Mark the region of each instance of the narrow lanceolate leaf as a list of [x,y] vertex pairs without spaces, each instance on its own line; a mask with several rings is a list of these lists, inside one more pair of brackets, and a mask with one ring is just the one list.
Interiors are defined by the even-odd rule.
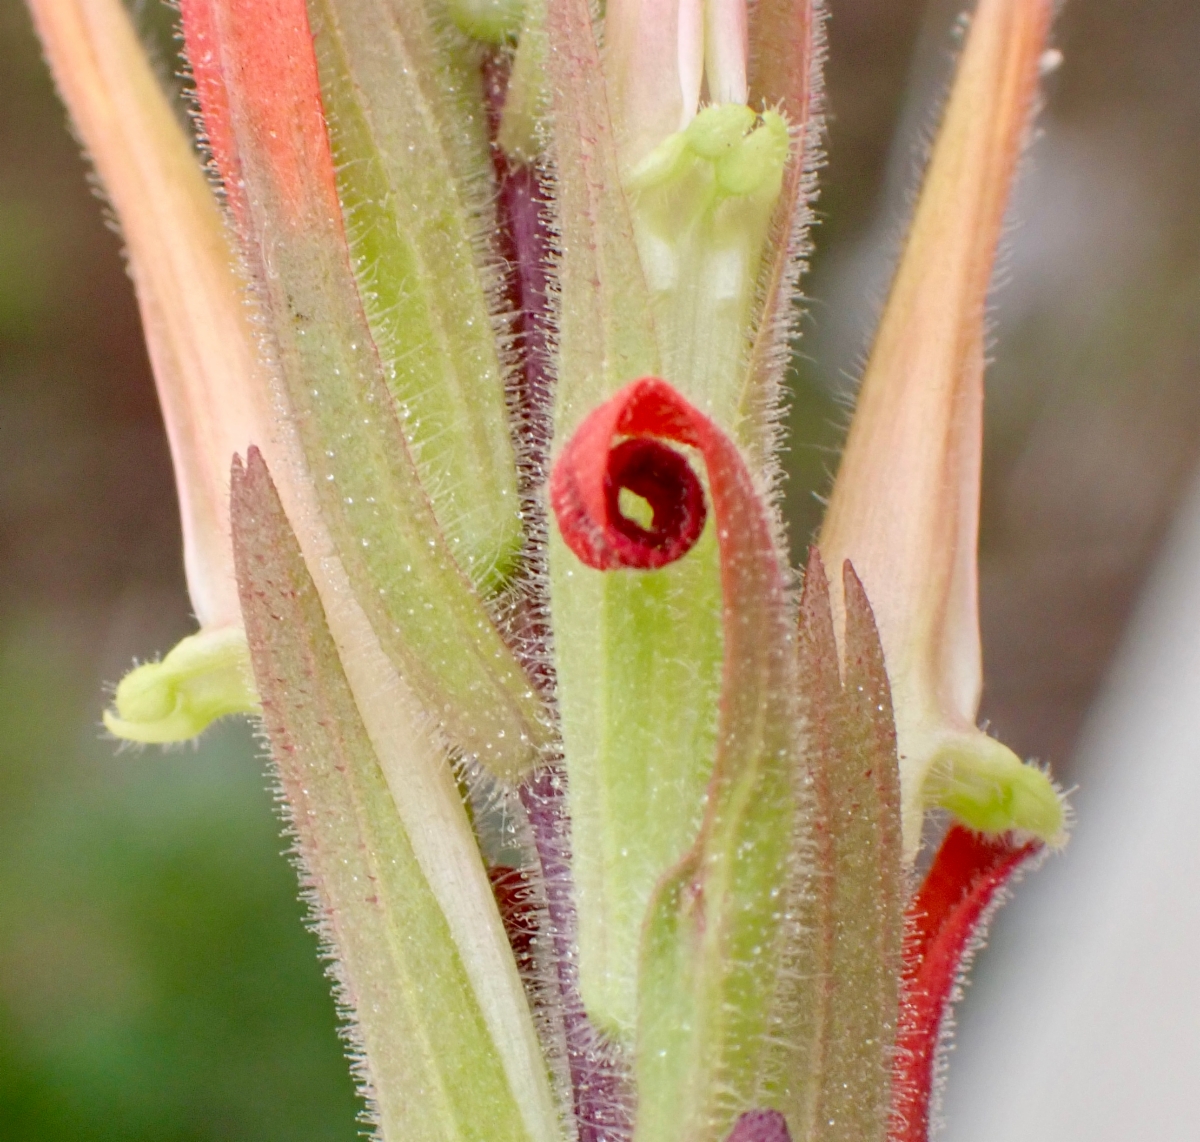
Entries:
[[301,444],[326,524],[358,598],[385,652],[453,742],[505,776],[531,765],[548,733],[543,711],[524,672],[501,638],[446,540],[414,464],[359,297],[346,244],[323,114],[311,34],[303,0],[185,0],[181,5],[185,37],[208,137],[256,281],[285,402]]
[[[665,440],[698,449],[705,463],[720,558],[724,653],[716,758],[698,837],[679,863],[663,877],[648,907],[638,982],[636,1057],[638,1142],[718,1142],[742,1112],[786,1106],[791,1075],[782,1070],[792,1047],[773,1010],[796,936],[796,916],[787,907],[787,884],[796,874],[806,803],[799,780],[802,742],[797,709],[795,642],[786,599],[783,565],[773,542],[769,516],[733,440],[662,380],[644,377],[590,414],[559,458],[551,481],[551,501],[562,537],[581,562],[612,576],[633,576],[683,555],[702,529],[704,493],[687,460]],[[622,510],[621,492],[633,492],[652,508],[653,519],[637,523]]]
[[[658,879],[695,841],[714,751],[721,662],[720,601],[715,538],[707,534],[686,559],[638,576],[604,574],[580,563],[553,532],[549,549],[558,697],[568,778],[579,935],[579,977],[585,1006],[594,1020],[628,1044],[635,1033],[638,947],[645,906]],[[651,311],[620,176],[599,51],[585,0],[547,0],[543,25],[533,24],[524,35],[546,38],[550,154],[556,185],[558,297],[554,449],[560,450],[583,417],[633,377],[656,371],[658,357]]]
[[[901,763],[906,854],[912,859],[919,844],[923,807],[942,804],[973,826],[999,832],[1018,826],[1051,841],[1062,833],[1063,811],[1049,778],[975,727],[982,680],[977,598],[977,545],[982,429],[984,306],[1009,194],[1035,101],[1038,72],[1053,7],[1052,0],[981,0],[974,14],[901,259],[871,354],[820,538],[821,554],[834,566],[850,558],[873,604],[892,684]],[[844,610],[841,586],[833,583],[833,607],[839,622]]]
[[784,372],[789,364],[799,313],[795,295],[808,251],[808,232],[821,146],[822,121],[823,5],[817,0],[761,0],[751,9],[749,27],[749,106],[778,108],[786,117],[794,141],[771,222],[758,284],[759,309],[754,316],[754,335],[743,399],[739,409],[739,437],[764,470],[776,449],[772,428],[778,416]]
[[516,489],[516,466],[505,402],[505,387],[489,301],[495,291],[487,244],[496,224],[490,205],[493,191],[480,73],[415,0],[401,6],[382,0],[308,0],[321,87],[350,249],[366,312],[416,464],[456,559],[476,585],[495,586],[510,570],[522,539]]
[[849,563],[843,569],[847,619],[843,651],[844,679],[839,679],[839,660],[824,568],[815,548],[810,555],[801,607],[801,689],[808,732],[809,767],[817,806],[814,852],[818,869],[807,930],[817,933],[810,970],[820,984],[813,1029],[813,1053],[807,1067],[813,1082],[807,1127],[802,1137],[823,1142],[884,1142],[888,1126],[890,1080],[898,1010],[905,885],[901,857],[900,788],[889,686],[870,605]]
[[261,456],[251,449],[246,467],[235,465],[232,491],[235,550],[241,598],[256,676],[263,698],[263,716],[306,883],[312,890],[318,924],[338,957],[334,972],[340,999],[351,1021],[349,1044],[361,1053],[359,1074],[383,1139],[389,1142],[524,1142],[535,1139],[510,1088],[502,1054],[510,1045],[493,1040],[446,920],[416,858],[344,674],[320,602]]
[[938,1083],[944,1069],[945,1027],[970,956],[1012,879],[1035,859],[1042,847],[1037,842],[1015,843],[1006,838],[986,838],[956,825],[947,834],[922,885],[908,908],[908,937],[905,949],[905,984],[893,1078],[893,1127],[889,1142],[928,1142]]

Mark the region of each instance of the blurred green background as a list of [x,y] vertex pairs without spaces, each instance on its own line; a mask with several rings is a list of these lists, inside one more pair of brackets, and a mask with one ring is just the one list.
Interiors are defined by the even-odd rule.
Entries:
[[[134,659],[164,651],[190,629],[169,460],[118,238],[109,230],[44,69],[21,3],[0,3],[0,1141],[314,1142],[355,1137],[356,1105],[336,1037],[334,1012],[286,860],[259,750],[244,726],[220,727],[195,750],[117,751],[98,728],[107,691]],[[984,714],[1016,750],[1050,761],[1067,784],[1087,778],[1071,768],[1071,743],[1200,448],[1200,122],[1200,8],[1190,0],[1077,0],[1063,11],[1056,40],[1067,62],[1047,83],[1048,106],[1019,196],[995,313],[995,363],[990,372],[982,566],[987,685]],[[797,555],[816,524],[867,336],[884,292],[919,160],[952,59],[956,5],[940,0],[830,0],[829,143],[792,417],[789,506]],[[170,14],[146,0],[138,17],[161,30]]]

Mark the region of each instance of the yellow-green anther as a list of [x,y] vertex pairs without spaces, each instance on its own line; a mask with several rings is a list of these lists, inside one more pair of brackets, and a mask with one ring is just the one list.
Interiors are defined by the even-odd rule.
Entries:
[[[515,463],[505,392],[505,367],[494,335],[493,314],[500,303],[487,238],[494,229],[492,169],[484,123],[480,73],[458,38],[440,37],[436,25],[418,4],[400,8],[380,0],[307,0],[322,98],[349,248],[366,317],[424,489],[454,557],[471,582],[485,593],[498,589],[511,572],[522,542]],[[511,8],[510,19],[521,20],[520,0],[463,0],[449,5],[452,18],[494,19],[492,30],[503,39],[501,9]]]
[[454,24],[462,31],[474,39],[490,44],[498,45],[515,40],[520,30],[524,13],[524,0],[448,0],[447,11]]
[[104,711],[104,726],[116,737],[141,743],[160,744],[184,741],[199,735],[211,722],[228,715],[258,711],[259,701],[253,682],[246,636],[240,626],[205,630],[185,638],[160,661],[138,666],[123,678],[116,690],[113,710]]

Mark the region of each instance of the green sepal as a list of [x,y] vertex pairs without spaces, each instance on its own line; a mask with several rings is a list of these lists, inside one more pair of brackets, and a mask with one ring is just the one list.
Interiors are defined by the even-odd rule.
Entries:
[[546,712],[526,673],[509,648],[455,558],[437,522],[413,461],[361,316],[347,266],[343,275],[335,249],[298,237],[276,253],[281,277],[290,283],[294,317],[271,306],[281,338],[284,377],[324,518],[358,597],[388,657],[456,744],[503,777],[512,778],[531,767],[551,733]]
[[722,652],[720,591],[715,538],[711,528],[683,560],[653,572],[601,572],[585,567],[567,551],[556,531],[550,541],[559,696],[567,767],[579,939],[579,973],[581,996],[592,1020],[620,1041],[631,1042],[635,1032],[641,931],[649,900],[663,872],[677,863],[696,839],[714,754]]
[[710,791],[710,826],[701,841],[661,883],[649,910],[643,934],[636,1064],[638,1107],[635,1142],[721,1142],[739,1113],[766,1105],[781,1109],[790,1102],[790,1084],[803,1081],[803,1074],[786,1075],[781,1064],[793,1053],[793,1045],[781,1032],[778,1004],[782,970],[799,931],[786,907],[786,888],[799,858],[794,817],[796,812],[789,758],[763,756],[761,768],[732,781],[725,779]]
[[803,1098],[805,1072],[793,1066],[804,1050],[809,1025],[798,1009],[811,982],[797,973],[805,937],[800,912],[811,870],[808,860],[813,804],[805,767],[805,734],[800,712],[796,640],[784,568],[774,540],[771,513],[731,438],[709,423],[702,440],[720,552],[722,665],[716,749],[697,838],[681,860],[662,877],[646,911],[639,964],[635,1072],[638,1098],[634,1142],[722,1142],[741,1113],[771,1108],[788,1115]]
[[369,324],[417,466],[453,555],[474,584],[493,591],[511,574],[522,540],[514,455],[494,313],[499,308],[497,258],[489,243],[495,231],[494,192],[480,71],[472,50],[414,0],[398,4],[377,0],[307,0],[323,100],[349,247]]
[[184,741],[198,736],[211,722],[228,715],[256,712],[259,707],[250,667],[249,653],[244,632],[238,626],[203,630],[182,640],[162,660],[137,666],[122,679],[115,690],[114,708],[103,713],[104,727],[117,738],[148,744],[164,744]]
[[[571,804],[573,865],[580,933],[580,988],[590,1017],[623,1043],[633,1042],[640,932],[647,901],[657,881],[694,841],[713,757],[722,647],[716,546],[709,535],[681,562],[650,573],[601,573],[583,567],[554,534],[549,549],[559,711]],[[545,61],[547,136],[557,179],[556,224],[560,234],[555,449],[566,441],[583,416],[632,378],[657,371],[658,355],[653,319],[619,170],[597,44],[588,7],[584,0],[549,0],[543,9],[532,5],[519,52]]]
[[347,1037],[381,1140],[391,1142],[555,1142],[557,1128],[531,1129],[506,1075],[505,1054],[511,1044],[493,1039],[449,926],[403,826],[385,776],[357,708],[315,588],[261,457],[252,449],[246,469],[235,464],[233,483],[234,544],[241,596],[255,673],[263,695],[263,715],[306,889],[311,889],[317,925],[336,957],[334,975],[344,1013],[352,1020]]

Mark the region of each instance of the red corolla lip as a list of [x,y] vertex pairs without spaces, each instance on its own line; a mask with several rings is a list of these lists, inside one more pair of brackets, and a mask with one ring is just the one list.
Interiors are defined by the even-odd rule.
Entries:
[[908,908],[904,995],[896,1045],[896,1061],[893,1077],[893,1123],[890,1142],[926,1142],[939,1071],[938,1056],[944,1038],[943,1031],[955,991],[987,923],[1014,877],[1044,850],[1039,841],[1019,843],[1007,837],[988,838],[957,825],[949,830],[925,879]]

